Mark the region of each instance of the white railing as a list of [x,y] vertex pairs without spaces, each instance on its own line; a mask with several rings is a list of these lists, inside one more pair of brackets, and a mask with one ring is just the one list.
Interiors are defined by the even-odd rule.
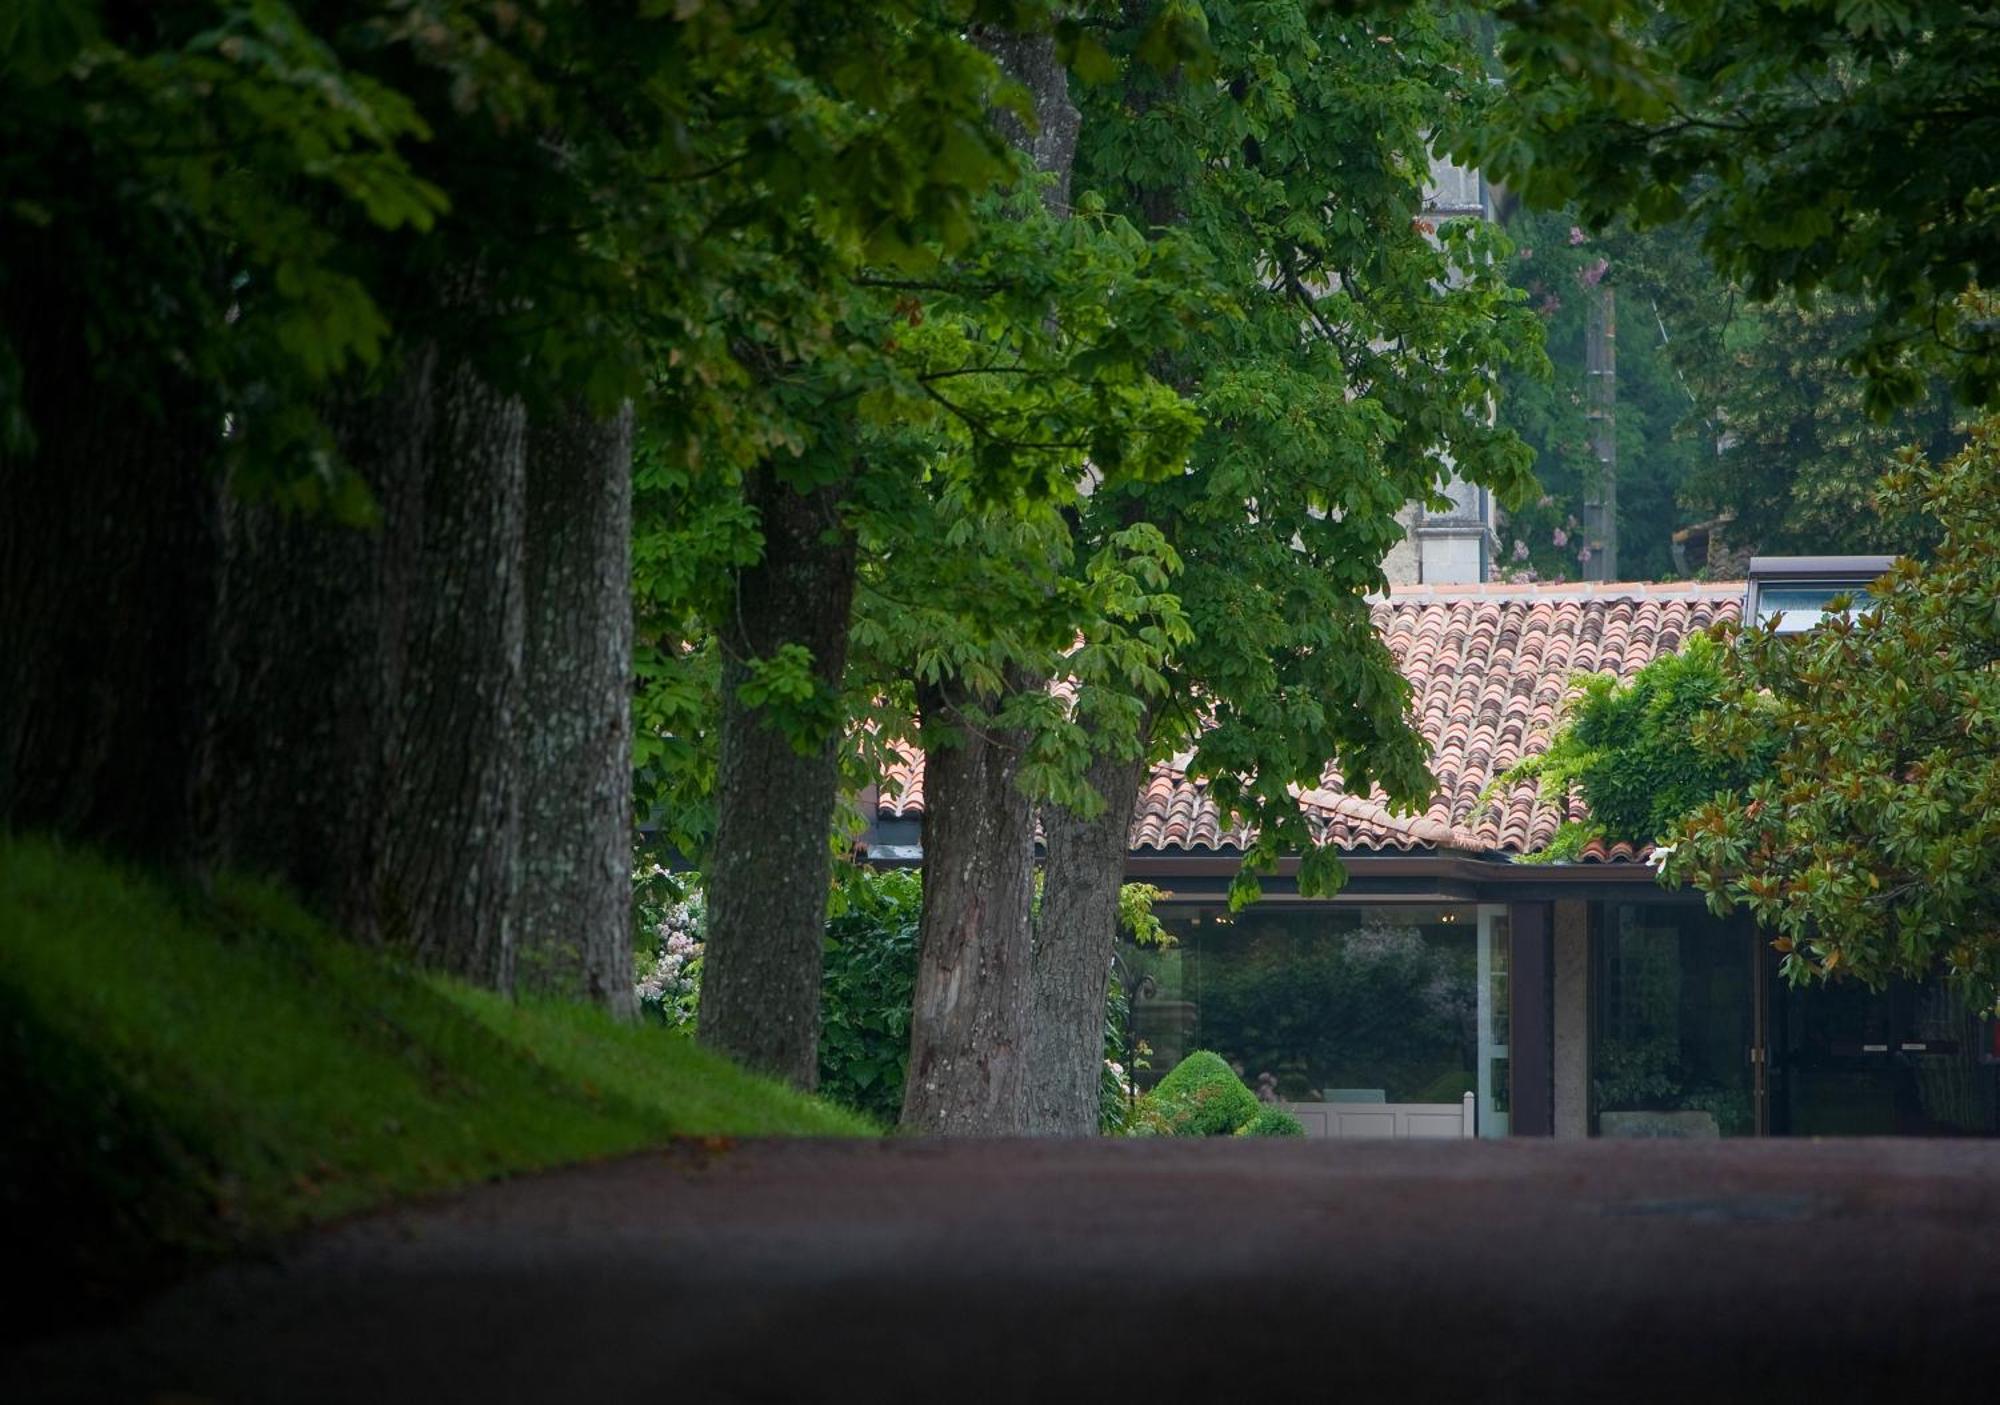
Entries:
[[1476,1132],[1475,1097],[1468,1091],[1458,1104],[1437,1104],[1333,1101],[1281,1103],[1282,1108],[1298,1119],[1309,1137],[1340,1138],[1444,1139],[1473,1138]]

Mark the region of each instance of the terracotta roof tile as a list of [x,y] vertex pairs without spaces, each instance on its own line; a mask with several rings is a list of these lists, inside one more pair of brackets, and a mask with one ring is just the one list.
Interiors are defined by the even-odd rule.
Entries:
[[[1563,807],[1542,804],[1532,783],[1518,785],[1483,805],[1477,798],[1494,776],[1547,746],[1577,673],[1604,673],[1627,679],[1658,655],[1675,650],[1690,633],[1738,614],[1742,589],[1737,583],[1661,583],[1403,587],[1373,604],[1374,621],[1411,686],[1414,721],[1429,743],[1437,789],[1422,816],[1393,816],[1380,795],[1348,796],[1335,775],[1300,797],[1323,841],[1360,852],[1452,849],[1517,855],[1546,846],[1562,819],[1584,817],[1578,801]],[[1229,825],[1200,782],[1187,779],[1179,757],[1155,767],[1136,809],[1130,840],[1135,851],[1238,851],[1251,837],[1243,827]],[[881,784],[879,804],[883,815],[914,815],[922,812],[921,760],[894,765]],[[1624,863],[1644,857],[1633,845],[1597,845],[1581,856],[1585,862]]]

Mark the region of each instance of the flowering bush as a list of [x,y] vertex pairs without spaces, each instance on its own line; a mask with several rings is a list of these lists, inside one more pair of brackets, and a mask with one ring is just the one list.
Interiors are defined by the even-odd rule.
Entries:
[[635,918],[641,930],[642,956],[635,992],[642,1015],[692,1033],[697,1017],[706,909],[700,888],[657,865],[644,865],[635,876]]

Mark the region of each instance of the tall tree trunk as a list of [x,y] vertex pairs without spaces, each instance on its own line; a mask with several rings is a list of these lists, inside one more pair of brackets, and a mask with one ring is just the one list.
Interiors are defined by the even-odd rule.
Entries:
[[522,863],[518,976],[522,988],[596,1001],[623,1018],[635,1013],[631,928],[632,797],[631,698],[633,632],[630,583],[632,413],[628,405],[610,419],[598,419],[580,404],[563,414],[531,422],[527,439],[525,704],[523,720]]
[[388,786],[387,864],[380,906],[381,931],[390,943],[409,950],[419,961],[495,989],[511,992],[514,976],[516,887],[519,877],[521,780],[517,728],[520,719],[524,622],[522,575],[525,494],[524,409],[519,401],[493,388],[467,360],[454,359],[442,367],[424,478],[424,524],[416,597],[410,602],[402,697]]
[[520,825],[519,719],[523,644],[524,412],[462,359],[419,348],[381,390],[342,401],[330,414],[344,454],[375,491],[380,525],[360,530],[323,519],[287,520],[265,507],[235,513],[225,594],[229,650],[217,742],[224,851],[233,861],[283,875],[357,937],[396,944],[426,964],[496,989],[511,989]]
[[11,276],[0,282],[0,318],[20,358],[21,402],[33,444],[0,423],[0,828],[49,829],[141,856],[179,860],[192,854],[192,812],[200,763],[201,709],[210,658],[220,556],[220,416],[195,387],[168,379],[148,406],[101,382],[75,313],[84,297],[44,271],[63,264],[29,249],[6,249]]
[[1085,777],[1088,784],[1106,803],[1098,815],[1086,819],[1056,805],[1043,808],[1044,883],[1033,948],[1033,1025],[1029,1130],[1037,1135],[1092,1136],[1099,1130],[1107,990],[1116,939],[1119,901],[1136,798],[1145,769],[1143,726],[1139,754],[1127,757],[1106,750],[1095,753]]
[[759,562],[736,573],[732,611],[719,630],[723,654],[717,825],[707,877],[708,918],[698,1029],[701,1042],[807,1090],[816,1087],[822,954],[831,868],[830,830],[838,792],[838,725],[796,746],[766,708],[743,699],[754,661],[770,659],[789,644],[809,652],[816,686],[837,696],[845,670],[855,577],[855,541],[841,514],[841,484],[797,492],[764,466],[746,478],[745,496],[757,512],[765,545]]
[[997,62],[1007,75],[1027,88],[1033,97],[1036,122],[1031,132],[1013,112],[999,111],[993,115],[996,129],[1030,157],[1037,170],[1055,178],[1044,190],[1044,204],[1053,214],[1066,217],[1070,210],[1071,177],[1082,115],[1069,98],[1066,69],[1049,34],[1020,34],[982,27],[974,31],[975,42]]
[[284,878],[311,904],[359,940],[380,939],[376,902],[386,866],[386,787],[404,678],[403,619],[419,586],[424,471],[435,411],[437,357],[434,348],[419,345],[379,387],[342,394],[326,410],[340,452],[368,481],[378,515],[374,524],[362,527],[235,501],[229,505],[223,620],[224,637],[212,749],[219,856],[232,865]]
[[[923,839],[925,874],[910,1061],[901,1124],[905,1130],[938,1134],[1007,1135],[1027,1129],[1032,1000],[1031,933],[1034,851],[1034,806],[1017,781],[1028,738],[983,724],[986,700],[969,698],[954,682],[919,689],[926,732],[942,727],[960,732],[959,743],[926,749]],[[1053,37],[980,29],[974,39],[1033,95],[1036,121],[1032,132],[1009,113],[996,114],[996,125],[1053,180],[1043,191],[1044,205],[1059,217],[1068,213],[1069,184],[1080,120]],[[1007,679],[1009,688],[1041,688],[1047,681],[1021,673]]]
[[[1027,1128],[1032,975],[1030,930],[1034,860],[1033,808],[1017,781],[1028,738],[1023,732],[991,727],[955,684],[947,683],[919,688],[925,731],[952,728],[960,734],[956,744],[932,745],[925,752],[923,825],[924,883],[919,929],[919,964],[912,1013],[912,1038],[901,1124],[906,1132],[1006,1136]],[[1027,690],[1040,681],[1016,674],[1009,684]]]

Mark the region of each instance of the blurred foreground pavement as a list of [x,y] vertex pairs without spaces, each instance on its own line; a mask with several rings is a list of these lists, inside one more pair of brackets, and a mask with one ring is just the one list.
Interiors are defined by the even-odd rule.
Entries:
[[1991,1398],[2000,1390],[2000,1143],[1984,1142],[694,1142],[667,1152],[529,1178],[352,1223],[299,1242],[281,1261],[229,1267],[192,1280],[118,1323],[29,1346],[0,1367],[0,1399],[279,1401],[1047,1401],[1083,1396],[1134,1402],[1312,1399],[1915,1401]]

